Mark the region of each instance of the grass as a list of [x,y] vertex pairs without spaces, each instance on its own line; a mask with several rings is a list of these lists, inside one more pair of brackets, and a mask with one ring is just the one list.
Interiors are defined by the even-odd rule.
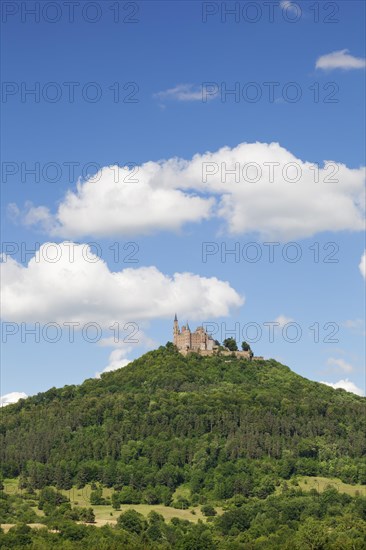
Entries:
[[[205,521],[206,518],[203,515],[199,507],[183,510],[176,509],[159,504],[155,505],[139,504],[121,504],[121,510],[115,510],[110,506],[94,506],[92,507],[94,511],[97,525],[100,526],[109,523],[113,524],[116,523],[118,516],[122,513],[132,508],[146,517],[152,510],[162,515],[166,521],[170,521],[174,517],[184,520],[188,520],[192,522],[197,523],[199,519]],[[195,510],[195,514],[192,514],[191,510]]]
[[184,498],[189,499],[190,495],[190,489],[187,485],[183,484],[179,485],[173,494],[171,499],[176,500],[180,497]]
[[18,487],[18,482],[19,482],[17,478],[14,478],[10,479],[5,479],[3,480],[4,488],[5,489],[3,489],[5,493],[10,495],[11,494],[21,493],[21,489],[20,491]]
[[[6,534],[10,529],[11,528],[15,526],[15,524],[1,524],[1,527]],[[29,527],[34,528],[45,528],[45,525],[38,523],[28,523]]]
[[319,492],[323,492],[326,488],[330,486],[335,488],[341,493],[345,493],[353,497],[358,495],[362,496],[366,496],[366,486],[358,484],[354,485],[348,484],[343,482],[337,478],[329,478],[314,476],[303,476],[298,478],[298,482],[301,489],[305,491],[310,491],[311,489],[315,489]]
[[[85,507],[90,507],[90,494],[92,490],[90,485],[87,485],[81,489],[74,487],[69,490],[60,490],[60,492],[70,499],[71,503],[78,506]],[[103,493],[102,491],[103,498],[110,498],[113,492],[113,488],[103,488]]]
[[[60,490],[64,495],[68,497],[73,505],[85,507],[92,507],[95,513],[97,525],[102,525],[106,523],[115,523],[119,515],[124,511],[129,509],[133,509],[145,516],[145,517],[153,510],[162,515],[166,521],[170,521],[174,517],[191,521],[197,523],[199,519],[206,521],[199,507],[192,507],[185,510],[177,509],[159,504],[155,505],[141,504],[121,504],[121,511],[117,511],[110,505],[100,505],[90,506],[90,500],[91,486],[87,485],[82,489],[78,489],[74,487],[69,490]],[[180,496],[185,497],[189,497],[190,492],[188,487],[181,485],[175,492],[173,496],[173,500]],[[103,488],[103,498],[111,497],[113,490],[112,488]],[[222,510],[218,508],[218,513],[222,513]],[[192,509],[196,513],[192,514]]]
[[[111,505],[100,505],[90,506],[90,500],[91,486],[87,485],[81,489],[74,487],[69,490],[60,490],[60,492],[70,499],[72,506],[88,507],[92,507],[95,514],[97,527],[108,523],[115,524],[119,515],[126,510],[133,509],[145,516],[145,517],[153,510],[162,515],[166,521],[170,521],[174,517],[184,520],[188,520],[192,522],[197,523],[199,519],[206,521],[205,517],[202,513],[200,507],[192,507],[185,510],[177,509],[159,504],[155,505],[141,504],[121,504],[121,510],[116,511]],[[11,494],[26,492],[18,489],[18,479],[6,479],[4,482],[4,493]],[[189,488],[183,485],[178,487],[173,496],[174,500],[179,496],[185,497],[189,497]],[[103,488],[103,498],[111,497],[113,490],[112,488]],[[33,506],[34,511],[40,516],[44,516],[44,512]],[[223,512],[222,508],[216,508],[219,515]]]

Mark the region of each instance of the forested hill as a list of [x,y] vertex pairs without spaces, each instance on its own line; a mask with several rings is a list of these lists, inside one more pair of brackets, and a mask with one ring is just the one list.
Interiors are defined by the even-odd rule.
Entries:
[[42,393],[4,408],[1,421],[1,460],[4,477],[20,476],[24,483],[37,488],[50,484],[63,488],[95,481],[129,492],[128,500],[142,503],[148,489],[156,502],[169,502],[174,491],[180,484],[187,484],[192,495],[204,495],[210,499],[229,499],[239,492],[245,496],[264,496],[273,492],[280,479],[289,479],[295,474],[308,475],[335,476],[348,483],[366,483],[366,470],[361,457],[365,455],[365,399],[303,378],[274,360],[252,362],[229,357],[201,357],[195,354],[184,357],[170,344],[141,357],[122,369],[102,375],[102,379],[89,379],[79,386],[67,386]]

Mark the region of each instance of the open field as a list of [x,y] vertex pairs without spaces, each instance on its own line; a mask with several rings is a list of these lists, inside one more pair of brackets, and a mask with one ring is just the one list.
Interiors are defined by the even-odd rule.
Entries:
[[[97,527],[108,523],[115,524],[119,515],[126,510],[133,509],[140,513],[146,517],[153,510],[162,515],[166,521],[170,521],[174,517],[184,520],[188,520],[192,522],[197,523],[199,519],[206,521],[201,511],[200,506],[181,510],[159,504],[154,505],[142,504],[121,504],[121,510],[116,510],[110,505],[90,505],[90,497],[91,489],[90,485],[86,485],[83,489],[78,489],[75,487],[69,490],[61,490],[59,491],[69,498],[73,506],[88,507],[92,507],[95,514],[96,522]],[[18,489],[18,479],[8,479],[4,481],[4,491],[8,494],[13,494],[26,492]],[[183,486],[175,491],[174,498],[181,496],[188,496],[189,489]],[[103,488],[103,498],[109,498],[114,491],[110,488]],[[40,516],[44,516],[44,512],[33,506],[34,511]],[[222,508],[218,507],[216,509],[219,515],[223,512]]]
[[358,484],[354,485],[348,484],[343,482],[337,478],[329,478],[313,476],[303,476],[298,478],[298,482],[300,487],[305,491],[310,491],[311,489],[315,489],[319,492],[323,492],[326,488],[330,486],[335,488],[341,493],[345,493],[351,496],[366,496],[366,486]]
[[4,487],[3,491],[7,494],[12,494],[21,493],[22,491],[18,488],[18,484],[19,480],[17,478],[14,478],[10,479],[4,479],[3,481]]
[[[139,504],[121,504],[121,510],[115,510],[110,506],[94,506],[92,507],[94,511],[97,525],[102,525],[108,523],[115,524],[119,515],[126,510],[133,509],[140,513],[146,517],[152,510],[162,515],[166,521],[170,521],[174,517],[184,520],[188,520],[195,523],[200,519],[204,521],[206,520],[199,507],[183,510],[176,509],[159,504],[155,505]],[[222,509],[217,509],[219,514]],[[195,514],[192,514],[191,510],[194,510]]]
[[[10,528],[14,527],[15,524],[1,524],[1,527],[6,534],[10,529]],[[38,523],[31,523],[30,522],[29,527],[34,528],[45,528],[45,525]]]

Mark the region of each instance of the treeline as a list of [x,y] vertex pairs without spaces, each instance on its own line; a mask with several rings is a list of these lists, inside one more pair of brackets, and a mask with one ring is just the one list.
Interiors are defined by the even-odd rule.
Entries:
[[[0,547],[41,549],[58,548],[66,549],[111,550],[118,548],[129,550],[222,550],[364,550],[366,543],[366,497],[353,498],[330,488],[319,494],[314,490],[307,494],[298,489],[290,489],[285,483],[280,492],[263,500],[254,498],[228,503],[223,514],[217,515],[212,507],[206,506],[207,522],[194,523],[176,518],[167,523],[161,515],[152,510],[146,517],[132,509],[118,513],[116,526],[95,527],[84,525],[94,521],[93,509],[72,507],[65,497],[51,488],[45,488],[37,495],[30,493],[22,497],[0,494],[0,518],[2,522],[19,522],[6,534],[0,531]],[[41,522],[45,525],[40,529],[32,529],[25,524],[31,520]],[[45,513],[42,518],[36,515],[32,508],[36,504]],[[83,524],[75,523],[81,520]]]

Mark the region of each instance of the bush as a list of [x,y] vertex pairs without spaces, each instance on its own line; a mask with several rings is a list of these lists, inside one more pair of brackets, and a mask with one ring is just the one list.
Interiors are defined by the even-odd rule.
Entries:
[[90,498],[90,504],[95,505],[103,505],[107,504],[107,501],[103,498],[102,493],[102,488],[98,488],[95,490],[91,491]]
[[212,505],[208,505],[208,504],[201,507],[201,511],[204,516],[209,517],[215,516],[217,513],[215,509]]
[[81,508],[78,510],[79,518],[80,520],[87,523],[95,523],[95,516],[94,512],[92,508]]
[[190,504],[188,500],[186,498],[182,497],[178,497],[178,499],[177,500],[172,502],[170,506],[176,509],[188,509]]

